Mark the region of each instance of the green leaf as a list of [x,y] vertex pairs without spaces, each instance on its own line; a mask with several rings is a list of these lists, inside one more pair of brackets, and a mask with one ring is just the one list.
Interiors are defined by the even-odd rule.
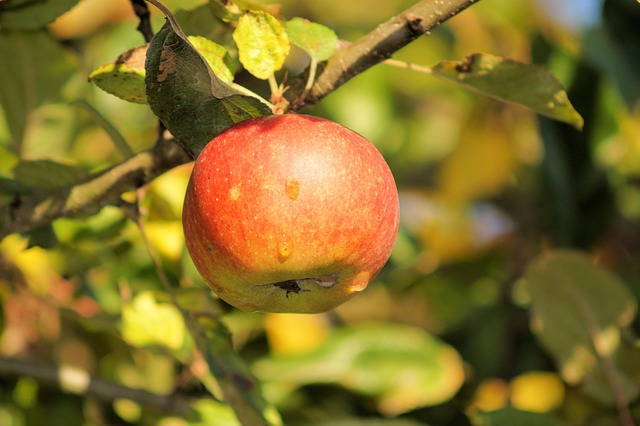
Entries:
[[27,1],[20,2],[15,0],[7,3],[0,2],[0,28],[5,29],[35,30],[43,27],[47,24],[52,22],[59,16],[73,7],[80,0],[49,0]]
[[193,409],[198,413],[198,420],[194,420],[193,422],[185,423],[191,426],[207,426],[211,425],[220,426],[242,426],[230,406],[220,402],[207,399],[201,399],[195,401],[192,405]]
[[145,57],[148,45],[133,48],[119,56],[116,61],[99,67],[90,74],[89,79],[104,91],[129,102],[144,104],[148,103],[145,91]]
[[553,75],[543,66],[527,64],[487,54],[473,54],[461,61],[443,61],[430,68],[432,74],[450,81],[495,100],[512,103],[527,107],[542,115],[570,124],[579,129],[583,128],[583,119],[571,104],[563,87]]
[[312,22],[302,18],[297,17],[290,20],[286,23],[286,31],[290,41],[303,50],[312,58],[319,62],[330,58],[334,54],[338,38],[333,30],[320,24]]
[[518,410],[514,408],[506,408],[487,412],[480,412],[474,415],[471,419],[473,426],[537,426],[543,425],[546,426],[563,426],[563,423],[554,416],[547,414],[530,412]]
[[234,124],[246,119],[271,114],[269,108],[261,101],[255,97],[243,95],[220,80],[211,70],[206,61],[191,44],[181,30],[177,33],[170,23],[166,23],[157,33],[149,46],[145,68],[146,72],[145,84],[147,97],[152,110],[177,139],[182,142],[195,158],[205,145],[217,134]]
[[0,68],[0,81],[4,82],[0,87],[0,103],[4,112],[11,136],[16,146],[20,146],[23,141],[27,119],[32,112],[44,103],[55,101],[59,97],[60,89],[76,69],[75,64],[70,55],[55,41],[47,33],[40,31],[31,32],[21,31],[0,31],[0,57],[2,61]]
[[582,385],[585,392],[603,403],[610,404],[614,402],[614,394],[622,393],[629,402],[640,392],[639,384],[632,374],[627,372],[620,362],[621,334],[624,328],[629,326],[635,316],[637,308],[635,298],[620,280],[606,270],[592,263],[586,254],[568,250],[546,253],[533,263],[526,273],[526,278],[531,294],[531,326],[534,333],[555,359],[563,379],[572,385]]
[[51,224],[38,228],[33,230],[27,233],[28,237],[28,248],[37,247],[41,247],[45,249],[50,249],[54,247],[58,242],[57,236],[53,227]]
[[464,381],[464,372],[460,357],[454,349],[418,328],[385,323],[346,327],[334,333],[323,347],[310,354],[298,356],[271,358],[260,361],[253,367],[256,374],[265,381],[266,391],[288,386],[297,387],[309,384],[326,383],[337,384],[358,393],[371,396],[377,401],[379,410],[388,415],[397,415],[424,406],[437,405],[453,397]]
[[290,49],[287,33],[282,25],[276,18],[269,14],[261,11],[250,11],[240,17],[238,24],[233,33],[233,37],[238,47],[240,61],[246,70],[258,78],[266,80],[282,67]]

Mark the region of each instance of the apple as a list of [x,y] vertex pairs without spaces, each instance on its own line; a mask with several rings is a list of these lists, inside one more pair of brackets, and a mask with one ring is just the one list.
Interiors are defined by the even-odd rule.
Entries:
[[313,313],[330,310],[366,288],[388,259],[397,235],[399,223],[399,205],[397,189],[390,169],[377,149],[364,137],[338,124],[325,119],[299,114],[285,114],[250,119],[234,125],[212,139],[201,152],[194,165],[187,189],[183,209],[183,225],[187,249],[198,271],[216,294],[228,303],[246,311]]

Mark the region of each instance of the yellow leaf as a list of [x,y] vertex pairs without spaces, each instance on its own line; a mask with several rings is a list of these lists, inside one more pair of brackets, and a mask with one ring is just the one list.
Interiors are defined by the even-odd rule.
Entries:
[[517,165],[508,134],[501,126],[497,126],[492,122],[482,127],[475,126],[464,134],[459,144],[450,156],[445,159],[439,171],[438,181],[440,188],[447,198],[460,202],[465,202],[485,198],[493,195],[502,189],[512,177]]
[[322,345],[325,341],[330,331],[330,325],[326,316],[322,314],[267,314],[265,317],[265,330],[272,353],[277,356],[296,355],[310,352]]
[[487,379],[479,384],[474,394],[473,399],[468,409],[469,414],[477,410],[486,411],[491,411],[503,408],[507,405],[508,399],[508,387],[506,382],[501,379]]
[[47,251],[39,247],[35,247],[27,248],[28,241],[16,233],[5,237],[0,244],[0,250],[7,259],[18,267],[24,276],[27,284],[32,291],[39,295],[48,295],[52,286],[61,278],[55,269],[55,265]]
[[181,314],[174,305],[166,303],[157,303],[151,292],[144,292],[139,294],[129,303],[122,308],[122,330],[123,338],[133,346],[142,347],[154,345],[162,345],[174,350],[178,350],[182,348],[185,342],[186,334],[184,321]]
[[564,399],[565,389],[563,383],[556,374],[549,372],[530,372],[521,375],[513,379],[510,384],[511,402],[514,407],[522,410],[541,413],[550,411],[560,406]]
[[145,227],[150,244],[156,248],[160,255],[167,259],[175,262],[179,261],[182,255],[184,247],[184,239],[181,222],[177,221],[153,221],[147,223]]

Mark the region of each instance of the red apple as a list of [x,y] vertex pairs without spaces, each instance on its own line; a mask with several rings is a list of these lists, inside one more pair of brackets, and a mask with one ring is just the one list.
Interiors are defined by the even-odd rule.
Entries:
[[394,179],[384,159],[374,146],[362,136],[331,121],[306,115],[287,114],[256,118],[236,124],[212,139],[203,150],[194,165],[183,208],[183,224],[187,248],[200,274],[219,297],[234,306],[248,311],[316,313],[332,309],[364,289],[388,259],[397,235],[399,222],[399,201]]

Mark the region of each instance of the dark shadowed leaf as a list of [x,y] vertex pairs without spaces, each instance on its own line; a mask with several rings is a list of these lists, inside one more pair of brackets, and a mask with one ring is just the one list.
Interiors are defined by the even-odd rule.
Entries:
[[544,66],[527,64],[487,54],[473,54],[461,61],[444,61],[439,63],[431,68],[433,75],[449,80],[468,89],[496,100],[513,103],[527,107],[542,115],[570,124],[579,129],[583,127],[583,119],[571,104],[563,87],[558,81]]
[[34,30],[43,27],[47,24],[52,22],[59,16],[73,7],[80,0],[40,0],[38,1],[18,1],[0,2],[0,28],[5,29],[11,29]]
[[530,288],[532,300],[531,309],[532,313],[531,326],[538,338],[556,360],[562,377],[571,385],[581,385],[588,394],[604,403],[612,404],[616,392],[622,393],[628,401],[637,396],[640,389],[635,377],[627,372],[620,360],[622,332],[631,322],[635,316],[637,308],[635,299],[623,282],[606,270],[592,263],[586,254],[575,251],[557,251],[542,255],[525,274]]
[[176,31],[168,22],[155,36],[148,48],[146,66],[146,92],[151,108],[176,138],[182,142],[192,155],[196,157],[209,140],[226,128],[245,119],[271,114],[269,108],[257,98],[240,94],[215,76],[205,60],[184,36]]
[[28,242],[27,247],[41,247],[46,249],[50,249],[54,247],[58,242],[57,236],[53,227],[51,224],[49,224],[31,231],[27,233],[28,238]]

